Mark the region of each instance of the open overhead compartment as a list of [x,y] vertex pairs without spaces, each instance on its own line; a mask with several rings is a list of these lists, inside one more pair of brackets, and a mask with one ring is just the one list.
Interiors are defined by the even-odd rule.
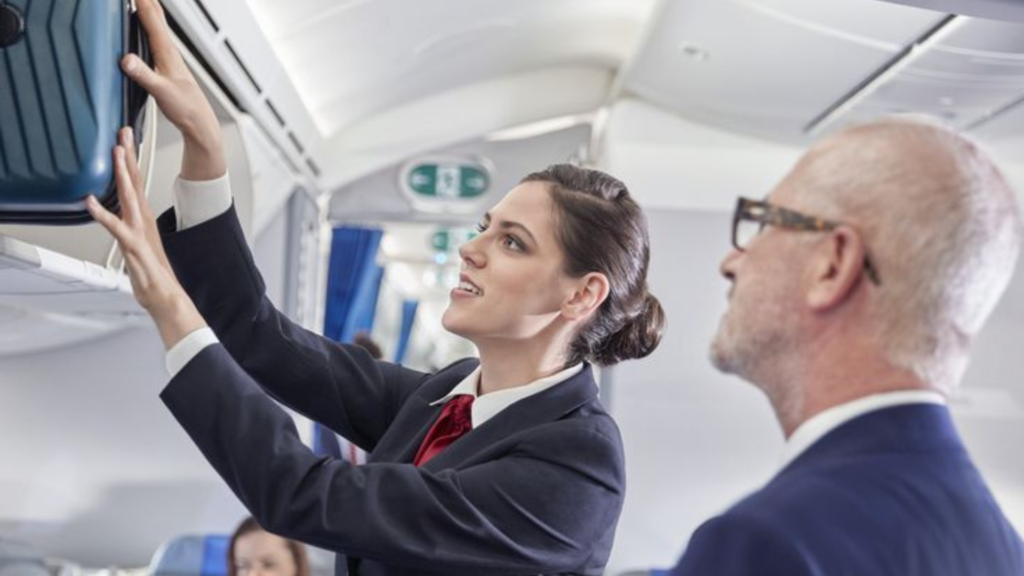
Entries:
[[[135,303],[115,240],[97,223],[75,226],[39,226],[5,225],[0,227],[0,356],[36,352],[94,338],[149,321],[143,310]],[[180,45],[186,60],[213,105],[221,124],[236,208],[247,237],[252,241],[283,209],[303,178],[257,121],[237,108],[231,98],[184,45]],[[151,105],[146,137],[141,154],[141,170],[148,183],[147,192],[155,212],[159,213],[171,206],[172,187],[180,167],[183,144],[180,133]]]

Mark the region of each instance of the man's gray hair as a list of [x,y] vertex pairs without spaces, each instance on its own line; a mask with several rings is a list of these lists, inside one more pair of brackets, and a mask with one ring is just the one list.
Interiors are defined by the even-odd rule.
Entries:
[[866,249],[881,278],[876,307],[878,337],[893,364],[910,370],[923,380],[948,393],[957,386],[966,368],[970,344],[992,311],[1012,277],[1021,241],[1022,229],[1015,194],[995,164],[976,142],[921,116],[897,116],[851,127],[816,146],[808,156],[801,194],[822,216],[851,224],[863,234]]

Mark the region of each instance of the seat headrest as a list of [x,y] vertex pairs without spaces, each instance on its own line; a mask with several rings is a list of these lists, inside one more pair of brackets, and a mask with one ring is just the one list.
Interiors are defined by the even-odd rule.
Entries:
[[227,576],[227,549],[229,537],[225,535],[185,535],[173,539],[165,543],[154,556],[150,566],[150,571],[153,576]]
[[49,576],[42,556],[37,553],[29,546],[23,543],[6,540],[0,540],[0,576]]

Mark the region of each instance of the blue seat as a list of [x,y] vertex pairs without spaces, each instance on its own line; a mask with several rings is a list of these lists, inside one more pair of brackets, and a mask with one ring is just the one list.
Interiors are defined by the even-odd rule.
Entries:
[[153,557],[149,567],[150,573],[154,576],[227,576],[227,550],[230,538],[226,535],[183,535],[175,538],[163,544]]

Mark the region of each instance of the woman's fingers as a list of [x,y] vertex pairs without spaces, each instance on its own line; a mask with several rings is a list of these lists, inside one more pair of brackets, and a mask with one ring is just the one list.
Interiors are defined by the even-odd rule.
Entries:
[[138,192],[143,191],[144,183],[140,172],[138,159],[133,131],[131,127],[126,127],[121,130],[121,135],[122,145],[126,151],[126,160],[129,172],[134,189]]
[[174,45],[169,27],[162,8],[157,0],[136,0],[138,16],[147,34],[153,54],[158,63],[165,59],[172,59],[179,56]]
[[170,265],[163,250],[159,232],[155,223],[155,218],[145,194],[145,184],[141,174],[138,162],[133,131],[130,127],[126,127],[121,130],[120,135],[125,152],[125,159],[132,186],[133,195],[136,199],[139,217],[136,221],[143,226],[146,239],[153,249],[158,260],[170,270]]
[[135,54],[127,54],[122,58],[121,63],[122,70],[133,80],[141,86],[150,94],[159,99],[166,91],[168,81],[151,68]]
[[110,232],[122,247],[123,252],[128,240],[128,230],[124,223],[114,214],[101,205],[94,195],[89,195],[86,200],[86,207],[93,219]]
[[121,145],[115,147],[114,154],[115,181],[124,221],[131,227],[141,221],[141,217],[137,193],[131,179],[127,165],[125,150]]

